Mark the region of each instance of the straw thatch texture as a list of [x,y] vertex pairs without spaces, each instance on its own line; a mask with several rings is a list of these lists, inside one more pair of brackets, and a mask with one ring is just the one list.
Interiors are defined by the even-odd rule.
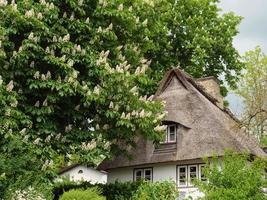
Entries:
[[166,102],[165,110],[168,111],[165,121],[171,121],[180,125],[178,130],[176,148],[163,152],[155,151],[155,147],[151,141],[147,141],[140,137],[137,143],[137,149],[131,149],[129,153],[135,158],[129,161],[126,157],[119,156],[111,161],[104,161],[100,166],[101,169],[108,169],[122,167],[164,162],[171,162],[209,157],[216,155],[223,156],[225,149],[230,149],[241,152],[249,152],[250,154],[262,157],[266,155],[254,140],[245,135],[238,127],[237,120],[226,110],[217,105],[218,101],[213,97],[205,92],[203,88],[190,76],[179,69],[173,69],[166,74],[161,83],[155,97]]

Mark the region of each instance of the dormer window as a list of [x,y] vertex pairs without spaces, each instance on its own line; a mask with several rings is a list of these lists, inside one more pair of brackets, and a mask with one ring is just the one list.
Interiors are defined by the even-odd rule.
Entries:
[[171,125],[167,125],[166,132],[166,137],[164,143],[174,143],[176,142],[177,126],[176,124],[169,124]]

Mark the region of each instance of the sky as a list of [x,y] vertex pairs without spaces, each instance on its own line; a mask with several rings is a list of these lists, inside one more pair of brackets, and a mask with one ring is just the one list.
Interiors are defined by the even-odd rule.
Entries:
[[[222,12],[234,12],[235,14],[244,17],[239,27],[239,33],[234,39],[233,43],[235,47],[239,52],[242,56],[247,50],[252,50],[258,45],[261,47],[265,54],[267,54],[267,0],[222,0],[218,7],[222,8]],[[231,92],[226,98],[230,104],[230,110],[238,116],[240,116],[243,110],[242,99]]]

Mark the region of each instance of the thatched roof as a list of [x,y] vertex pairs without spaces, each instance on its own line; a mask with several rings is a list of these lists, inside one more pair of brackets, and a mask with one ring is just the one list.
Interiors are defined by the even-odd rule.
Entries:
[[155,148],[152,141],[145,140],[141,137],[138,139],[136,148],[131,149],[129,153],[133,156],[132,160],[119,156],[110,161],[104,161],[99,167],[102,169],[107,169],[164,162],[171,162],[209,157],[216,155],[223,156],[226,149],[230,149],[241,152],[247,152],[253,155],[264,157],[266,155],[256,142],[251,138],[245,135],[239,128],[237,120],[229,111],[224,109],[217,105],[218,101],[204,90],[191,76],[179,69],[171,69],[164,77],[154,98],[166,101],[165,111],[169,111],[164,121],[171,121],[180,125],[177,136],[177,142],[175,145],[164,147],[162,151]]

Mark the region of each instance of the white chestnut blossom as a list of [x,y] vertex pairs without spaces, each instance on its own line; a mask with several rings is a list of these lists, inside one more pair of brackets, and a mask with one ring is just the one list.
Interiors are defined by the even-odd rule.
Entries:
[[34,140],[33,143],[33,144],[38,145],[39,144],[41,139],[39,138],[38,138]]
[[86,23],[88,24],[90,20],[89,17],[88,17],[85,22]]
[[33,68],[34,68],[35,62],[33,61],[30,63],[30,67]]
[[123,45],[121,45],[115,48],[119,51],[123,48]]
[[86,145],[86,143],[82,143],[82,149],[89,151],[90,151],[96,148],[97,144],[94,138],[92,141],[87,143]]
[[145,116],[145,112],[143,108],[142,110],[139,114],[140,118],[144,118]]
[[18,101],[16,100],[11,103],[10,104],[11,107],[17,107],[18,103]]
[[27,129],[25,128],[23,128],[19,133],[23,135],[25,134]]
[[125,113],[123,112],[121,116],[121,119],[125,119]]
[[44,106],[48,106],[48,103],[47,98],[43,101],[42,105]]
[[37,18],[41,20],[42,18],[43,20],[43,16],[41,12],[40,11],[37,15]]
[[99,124],[96,124],[96,125],[95,129],[98,130],[100,130],[100,128]]
[[35,80],[36,79],[39,79],[40,77],[40,72],[38,71],[36,71],[34,75]]
[[114,104],[111,100],[109,107],[111,109],[115,108],[114,107]]
[[99,86],[95,86],[93,92],[94,94],[99,95],[100,94],[100,90]]
[[105,130],[109,129],[109,125],[107,124],[106,123],[103,127],[103,130]]
[[3,83],[2,76],[0,76],[0,87]]
[[81,6],[83,5],[83,0],[78,0],[78,5]]
[[77,107],[76,105],[74,109],[77,111],[79,111],[80,107],[80,105],[77,105]]
[[136,93],[138,89],[137,90],[137,86],[135,86],[131,89],[130,90],[131,93]]
[[3,7],[7,5],[8,3],[8,1],[6,0],[0,0],[0,7]]
[[38,101],[40,100],[36,101],[35,105],[33,106],[38,107],[40,106],[40,101]]
[[123,10],[123,4],[121,4],[118,6],[118,10],[121,11]]
[[11,80],[6,87],[6,89],[9,93],[10,92],[13,90],[14,86],[13,80]]
[[131,12],[133,9],[131,5],[128,10]]
[[100,25],[97,30],[97,33],[99,33],[103,32],[102,27]]
[[166,126],[164,125],[160,126],[160,125],[157,126],[153,129],[157,132],[161,132],[165,130],[166,130]]
[[26,11],[25,16],[29,18],[34,16],[35,13],[33,9]]
[[71,131],[72,129],[72,125],[70,124],[66,126],[65,129],[66,134],[67,133]]
[[57,37],[55,36],[53,36],[53,42],[57,42]]
[[119,109],[119,105],[117,103],[114,108],[115,111],[118,111]]
[[75,17],[74,13],[73,11],[70,17],[70,20],[73,21]]
[[44,81],[46,80],[46,75],[45,74],[41,74],[41,80]]
[[49,70],[46,75],[46,80],[50,79],[51,77],[51,72]]
[[113,28],[113,24],[111,22],[107,29],[108,30],[112,30]]
[[148,20],[146,18],[142,23],[143,26],[147,26],[148,22]]
[[74,61],[70,59],[69,59],[67,64],[68,64],[69,67],[72,67],[74,65]]
[[68,34],[64,36],[63,39],[64,42],[68,42],[70,39],[70,35]]

